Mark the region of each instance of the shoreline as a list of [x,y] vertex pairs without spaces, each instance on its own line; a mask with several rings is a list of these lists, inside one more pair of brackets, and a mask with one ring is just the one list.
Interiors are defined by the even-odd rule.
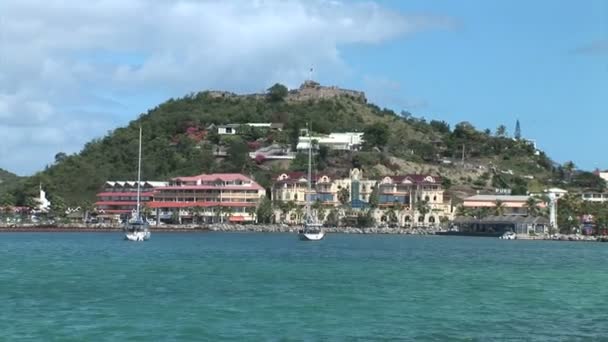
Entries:
[[[294,234],[298,232],[299,227],[280,224],[262,224],[258,225],[250,224],[246,225],[232,224],[188,225],[163,225],[157,227],[151,224],[150,231],[156,233],[194,233],[217,232],[244,232],[267,233],[290,233]],[[76,233],[115,233],[122,232],[122,226],[113,224],[96,224],[92,225],[74,224],[40,225],[31,224],[13,225],[0,224],[0,233],[67,233],[71,232]],[[367,234],[400,235],[433,236],[442,231],[437,228],[399,228],[377,227],[362,228],[348,227],[325,227],[325,232],[331,234]],[[608,237],[557,234],[552,236],[547,235],[529,236],[518,236],[516,240],[533,240],[587,242],[608,242]]]
[[[271,233],[298,233],[299,226],[293,226],[277,224],[246,225],[230,224],[212,224],[210,225],[162,225],[157,227],[153,225],[150,226],[150,232],[248,232]],[[10,225],[12,226],[0,224],[0,233],[7,232],[122,232],[122,225],[97,224],[93,225],[73,224],[41,225],[32,224]],[[433,228],[422,229],[420,228],[386,228],[374,227],[366,228],[344,227],[328,227],[323,229],[328,233],[361,234],[387,234],[410,235],[433,235],[440,230]]]

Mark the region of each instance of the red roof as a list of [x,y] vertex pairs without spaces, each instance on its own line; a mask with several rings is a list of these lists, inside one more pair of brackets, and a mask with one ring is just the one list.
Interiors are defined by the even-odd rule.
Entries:
[[195,176],[178,177],[171,179],[177,181],[184,181],[184,182],[201,180],[202,181],[213,181],[217,180],[226,181],[233,181],[237,180],[246,181],[252,181],[250,178],[238,173],[216,173],[214,174],[203,174]]
[[97,206],[104,205],[131,205],[136,206],[137,202],[135,201],[97,201],[99,202],[95,202],[96,207]]
[[[123,196],[129,196],[134,197],[138,196],[136,191],[132,192],[102,192],[97,194],[96,196],[99,197],[104,197]],[[142,192],[141,191],[140,196],[151,196],[155,193],[153,192]]]
[[256,203],[248,202],[167,202],[155,201],[153,202],[148,202],[144,205],[151,208],[174,208],[197,207],[251,207],[256,206]]
[[157,188],[160,192],[166,190],[225,190],[250,190],[255,191],[264,189],[260,185],[254,182],[250,185],[234,185],[224,186],[202,185],[176,185]]
[[[276,179],[276,183],[296,183],[298,182],[302,179],[307,179],[307,173],[305,172],[289,172],[287,173],[282,173],[275,178]],[[334,178],[333,176],[323,173],[312,174],[312,181],[317,181],[321,178],[325,176],[326,176],[331,179]],[[288,178],[280,179],[280,177],[284,175],[288,176],[286,177]]]
[[[434,176],[426,174],[406,174],[408,175],[390,176],[386,176],[382,178],[390,177],[394,183],[401,183],[405,180],[408,179],[413,183],[418,183],[437,184],[441,183],[442,178],[438,176]],[[429,177],[429,176],[433,178],[435,182],[428,182],[425,178]]]

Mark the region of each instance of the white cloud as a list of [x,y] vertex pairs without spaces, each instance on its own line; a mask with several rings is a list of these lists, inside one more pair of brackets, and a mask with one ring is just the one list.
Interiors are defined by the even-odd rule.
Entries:
[[[378,44],[419,30],[450,25],[449,20],[427,16],[409,17],[370,2],[307,0],[208,1],[182,0],[112,0],[90,1],[34,0],[2,0],[0,4],[0,129],[3,145],[0,149],[0,166],[21,173],[30,173],[51,162],[56,151],[76,152],[90,138],[104,134],[106,130],[129,119],[117,120],[117,114],[131,108],[122,102],[132,103],[134,97],[145,97],[149,92],[178,96],[190,91],[211,88],[238,91],[258,91],[277,81],[296,87],[306,76],[310,65],[336,80],[346,77],[351,71],[340,55],[340,47],[351,44]],[[14,150],[27,151],[29,158],[14,157]],[[87,113],[97,112],[93,127]],[[34,138],[28,138],[35,129],[41,132]],[[133,119],[138,113],[128,113]],[[82,128],[75,132],[74,126]]]

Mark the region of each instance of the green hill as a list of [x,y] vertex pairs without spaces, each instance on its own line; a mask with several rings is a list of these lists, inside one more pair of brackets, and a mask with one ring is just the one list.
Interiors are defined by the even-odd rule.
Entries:
[[[57,153],[54,164],[24,181],[15,194],[18,200],[23,201],[24,195],[36,190],[41,181],[50,196],[63,199],[68,205],[81,205],[93,202],[95,193],[106,180],[136,180],[138,128],[143,127],[143,179],[162,180],[173,176],[199,174],[205,172],[242,172],[252,174],[263,185],[269,184],[270,175],[282,168],[301,168],[301,158],[297,158],[291,165],[283,163],[257,163],[246,156],[252,146],[274,143],[286,146],[295,145],[300,130],[310,123],[313,131],[320,133],[355,131],[365,132],[367,143],[363,151],[348,153],[321,153],[317,160],[316,168],[327,168],[338,173],[344,173],[352,166],[363,167],[372,175],[409,172],[431,172],[448,178],[458,191],[469,192],[480,188],[509,187],[522,193],[529,187],[542,186],[553,177],[554,165],[544,153],[538,152],[526,141],[493,136],[489,131],[481,132],[468,123],[460,123],[453,128],[441,121],[427,121],[413,117],[408,113],[399,114],[368,103],[362,93],[307,83],[298,90],[287,92],[283,86],[275,85],[267,94],[237,95],[226,92],[209,91],[190,94],[178,99],[171,99],[141,115],[127,126],[118,128],[103,137],[87,143],[80,153],[72,155]],[[244,123],[249,122],[272,122],[285,124],[283,132],[267,132],[251,129],[239,137],[221,137],[206,128],[211,124]],[[220,147],[230,154],[225,160],[216,159],[213,154]],[[464,145],[464,166],[462,163]]]
[[13,193],[18,188],[21,177],[18,176],[10,172],[0,168],[0,206],[9,205],[14,204],[15,200]]

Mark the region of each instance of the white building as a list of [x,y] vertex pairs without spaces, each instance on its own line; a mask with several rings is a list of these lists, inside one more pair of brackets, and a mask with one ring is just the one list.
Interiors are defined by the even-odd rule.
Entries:
[[34,199],[36,201],[37,205],[35,209],[36,212],[45,213],[49,211],[51,206],[51,202],[46,198],[46,193],[45,193],[40,184],[39,191],[39,197]]
[[241,126],[247,126],[261,129],[282,131],[283,127],[283,123],[245,123],[243,124],[234,124],[218,125],[217,128],[218,134],[223,135],[234,135],[239,133],[238,131]]
[[608,192],[586,191],[588,192],[583,192],[581,196],[584,201],[595,202],[603,203],[604,202],[608,202]]
[[363,133],[359,132],[347,132],[343,133],[330,133],[329,135],[315,136],[301,136],[298,141],[297,148],[298,151],[305,151],[309,149],[311,140],[316,141],[319,146],[326,146],[333,150],[349,150],[351,151],[358,150],[364,142],[363,137]]
[[608,182],[608,170],[602,170],[604,171],[596,170],[594,173],[598,176],[603,179],[607,182]]

